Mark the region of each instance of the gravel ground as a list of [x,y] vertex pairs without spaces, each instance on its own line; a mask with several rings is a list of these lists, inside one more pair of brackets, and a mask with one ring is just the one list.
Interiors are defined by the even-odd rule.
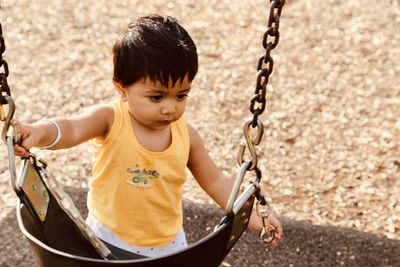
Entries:
[[[286,231],[285,240],[277,250],[264,247],[259,251],[254,249],[254,241],[244,240],[227,260],[224,266],[263,266],[266,261],[275,266],[400,266],[400,189],[400,67],[398,60],[400,53],[400,1],[384,1],[378,4],[370,0],[326,1],[296,0],[287,2],[282,13],[280,42],[272,54],[275,65],[270,81],[267,110],[262,117],[265,125],[265,134],[259,149],[261,169],[264,175],[263,191],[272,202],[275,212],[285,221]],[[244,121],[249,116],[248,103],[255,86],[256,63],[262,52],[261,41],[266,22],[268,1],[213,0],[205,1],[121,1],[1,0],[1,20],[7,48],[5,57],[10,67],[9,83],[17,106],[16,118],[25,121],[76,113],[94,103],[105,102],[117,97],[111,86],[111,46],[119,30],[131,19],[152,13],[170,14],[178,18],[196,42],[199,50],[200,69],[191,94],[187,117],[203,137],[211,155],[226,173],[234,176],[237,172],[236,154],[242,137],[241,129]],[[28,252],[12,224],[14,196],[8,181],[7,160],[0,162],[0,209],[2,266],[23,266],[22,262],[29,262]],[[90,155],[87,144],[69,150],[52,152],[34,151],[50,163],[50,169],[65,186],[85,191],[90,173]],[[191,210],[207,212],[215,207],[190,177],[186,186],[185,197]],[[5,261],[15,253],[19,254],[19,261]],[[0,154],[7,155],[3,145]],[[249,254],[252,262],[245,261]]]

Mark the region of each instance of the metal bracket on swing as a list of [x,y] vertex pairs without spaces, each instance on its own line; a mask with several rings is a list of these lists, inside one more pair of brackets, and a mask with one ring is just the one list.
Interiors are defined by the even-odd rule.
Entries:
[[[12,185],[14,190],[17,194],[22,191],[25,193],[38,217],[41,221],[45,221],[49,203],[49,195],[45,185],[44,184],[36,167],[37,162],[35,156],[29,156],[23,159],[19,176],[17,178],[14,150],[14,145],[20,143],[20,133],[13,116],[15,112],[15,104],[10,94],[6,79],[6,75],[2,73],[1,78],[2,90],[4,89],[6,94],[4,96],[2,91],[1,93],[0,114],[0,120],[5,122],[2,132],[2,137],[3,141],[7,146],[8,151],[9,167]],[[8,107],[6,115],[3,105],[7,105]]]
[[12,118],[15,111],[15,104],[12,98],[8,95],[2,96],[4,101],[8,106],[8,111],[6,115],[2,104],[1,103],[0,115],[0,119],[5,122],[2,134],[2,138],[8,149],[9,167],[12,185],[14,190],[17,194],[22,191],[26,194],[35,212],[40,220],[44,221],[46,217],[49,201],[49,194],[35,166],[37,163],[34,155],[23,159],[19,176],[17,178],[14,151],[14,144],[20,143],[20,134],[17,126]]
[[23,159],[23,163],[21,167],[21,171],[16,184],[17,188],[19,188],[25,193],[29,200],[37,215],[41,221],[45,221],[46,216],[49,204],[49,194],[46,187],[43,182],[37,169],[35,166],[37,164],[35,158],[31,156]]

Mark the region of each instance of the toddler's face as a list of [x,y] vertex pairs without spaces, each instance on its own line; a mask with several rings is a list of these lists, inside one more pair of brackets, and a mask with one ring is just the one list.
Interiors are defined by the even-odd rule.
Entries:
[[169,88],[166,88],[158,82],[154,83],[148,79],[143,79],[126,88],[126,95],[125,99],[128,103],[128,108],[131,115],[136,121],[147,128],[155,130],[161,130],[166,128],[173,122],[179,119],[183,114],[186,108],[187,98],[191,88],[191,84],[186,77],[183,81],[178,81],[173,86],[171,81]]

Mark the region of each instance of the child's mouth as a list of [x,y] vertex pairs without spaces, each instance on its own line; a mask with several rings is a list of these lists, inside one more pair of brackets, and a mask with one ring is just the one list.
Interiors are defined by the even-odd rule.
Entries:
[[164,121],[160,121],[158,122],[162,125],[168,125],[173,121],[171,120],[162,120]]

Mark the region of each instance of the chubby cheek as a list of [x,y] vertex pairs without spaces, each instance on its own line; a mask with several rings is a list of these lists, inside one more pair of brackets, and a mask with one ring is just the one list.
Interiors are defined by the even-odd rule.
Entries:
[[153,121],[157,121],[159,119],[161,112],[157,109],[144,109],[142,110],[141,111],[141,117],[145,120],[149,121],[149,122]]
[[153,109],[146,108],[146,106],[142,106],[136,107],[136,106],[130,108],[131,112],[131,115],[137,120],[143,123],[148,122],[150,122],[156,119],[157,117],[157,111]]
[[178,108],[178,113],[180,118],[182,116],[186,109],[186,101],[185,99],[184,103],[180,104]]
[[184,114],[184,110],[179,110],[175,113],[174,117],[174,121],[176,121],[180,119],[183,115]]

